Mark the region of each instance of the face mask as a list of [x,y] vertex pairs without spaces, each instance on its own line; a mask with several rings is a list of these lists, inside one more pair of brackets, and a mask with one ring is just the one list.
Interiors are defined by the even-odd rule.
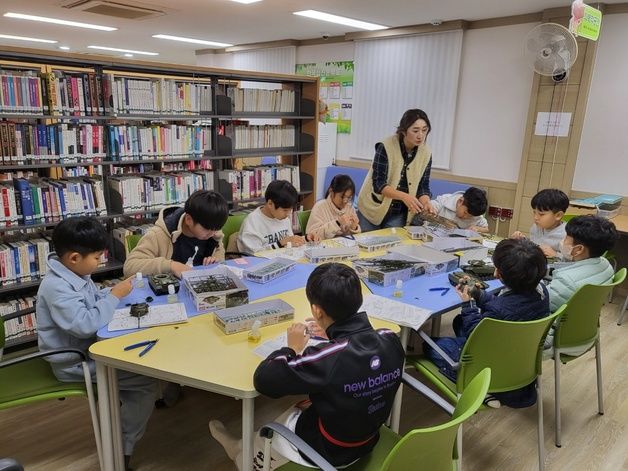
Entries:
[[559,248],[562,255],[562,258],[566,261],[571,261],[573,260],[572,251],[573,250],[573,246],[565,245],[562,240],[561,242],[560,240]]

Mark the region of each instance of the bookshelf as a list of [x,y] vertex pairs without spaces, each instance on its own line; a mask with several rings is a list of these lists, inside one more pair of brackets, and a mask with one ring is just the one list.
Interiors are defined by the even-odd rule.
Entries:
[[[79,214],[94,214],[112,233],[119,225],[134,224],[140,218],[154,218],[163,205],[182,204],[192,191],[203,187],[221,192],[235,212],[245,203],[263,202],[264,183],[289,176],[299,191],[300,205],[309,210],[315,204],[318,79],[310,77],[261,73],[119,59],[87,54],[58,54],[44,50],[3,47],[0,51],[0,269],[0,313],[6,321],[26,322],[35,309],[24,302],[8,307],[11,298],[23,300],[35,294],[44,257],[36,251],[46,242],[45,237],[59,220]],[[107,259],[97,273],[101,278],[121,272],[122,256],[112,237]],[[33,341],[33,328],[22,337],[9,339],[7,347]],[[264,156],[276,156],[276,164],[259,165]],[[255,82],[255,88],[240,88],[241,81]],[[8,262],[23,266],[6,269]],[[164,196],[161,184],[171,190]]]

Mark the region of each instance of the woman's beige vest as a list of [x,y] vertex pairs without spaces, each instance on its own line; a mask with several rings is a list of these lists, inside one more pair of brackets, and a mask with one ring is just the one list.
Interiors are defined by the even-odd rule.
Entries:
[[[392,200],[374,192],[373,185],[373,167],[371,166],[358,196],[358,208],[361,214],[367,218],[372,224],[379,225],[389,210]],[[387,184],[394,189],[398,187],[404,162],[400,147],[398,135],[394,135],[385,139],[383,142],[388,158]],[[415,195],[419,184],[431,157],[431,149],[425,144],[421,144],[418,149],[415,157],[406,170],[409,194]],[[408,212],[408,222],[412,219],[414,213]]]

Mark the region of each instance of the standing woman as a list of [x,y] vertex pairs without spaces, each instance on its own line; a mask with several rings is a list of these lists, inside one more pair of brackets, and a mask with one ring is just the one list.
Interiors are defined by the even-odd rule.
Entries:
[[431,129],[429,118],[422,109],[410,109],[405,112],[400,121],[396,134],[387,138],[382,142],[378,142],[375,147],[376,151],[372,166],[365,180],[358,197],[358,215],[362,232],[390,227],[401,227],[407,224],[415,214],[425,211],[434,214],[435,212],[430,202],[431,195],[429,185],[432,160],[431,151],[425,142]]

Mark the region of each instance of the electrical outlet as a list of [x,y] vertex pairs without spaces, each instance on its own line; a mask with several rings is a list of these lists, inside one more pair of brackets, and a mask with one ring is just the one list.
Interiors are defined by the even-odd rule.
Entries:
[[489,211],[489,215],[495,218],[499,218],[501,215],[501,208],[493,206],[489,206],[488,213]]
[[513,215],[513,209],[507,208],[501,208],[501,217],[504,219],[512,219]]

